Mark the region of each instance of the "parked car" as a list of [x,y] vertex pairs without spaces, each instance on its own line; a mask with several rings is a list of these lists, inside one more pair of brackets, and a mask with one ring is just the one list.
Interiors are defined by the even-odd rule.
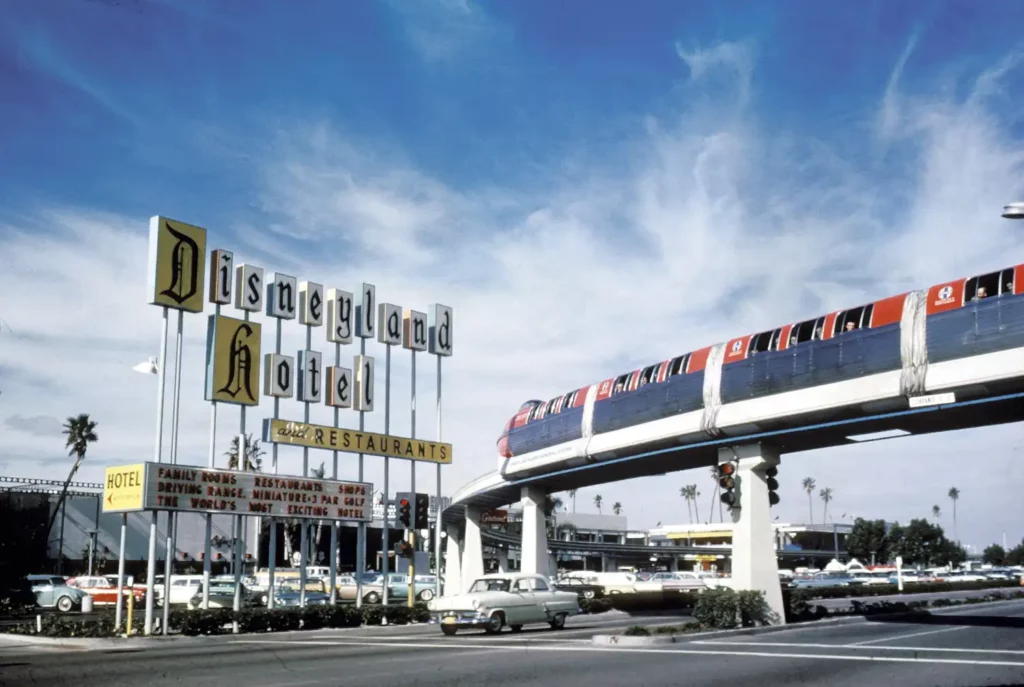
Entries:
[[[416,600],[423,601],[429,601],[435,597],[436,577],[432,575],[415,575],[414,592]],[[409,590],[409,579],[407,574],[389,574],[389,599],[407,599]]]
[[[95,605],[114,605],[117,601],[117,594],[116,575],[113,584],[107,576],[78,576],[67,580],[67,585],[81,590],[92,596]],[[136,604],[143,603],[145,598],[144,588],[129,588],[122,591],[126,599],[129,592],[134,595]]]
[[553,590],[543,576],[517,573],[483,575],[475,580],[467,593],[437,598],[427,603],[433,622],[439,622],[444,635],[454,635],[460,629],[482,626],[487,633],[497,633],[507,624],[513,632],[520,632],[525,624],[546,623],[556,630],[563,628],[567,617],[580,613],[578,597],[576,593]]
[[84,591],[68,585],[62,577],[47,575],[27,575],[26,580],[30,583],[38,605],[43,608],[55,608],[65,613],[81,607],[82,601],[89,595]]
[[638,580],[634,585],[637,592],[684,591],[703,591],[709,587],[697,573],[680,571],[678,572],[661,572],[655,573],[645,580]]
[[[345,601],[355,601],[358,590],[357,581],[355,575],[345,574],[341,574],[336,577],[336,586],[338,599]],[[362,583],[363,602],[367,604],[377,604],[381,602],[383,594],[383,588],[381,584]]]
[[[278,607],[299,606],[301,601],[302,593],[302,587],[299,580],[285,580],[274,587],[274,605]],[[325,582],[318,578],[308,578],[305,587],[305,597],[306,605],[325,605],[330,603],[330,597]],[[268,603],[269,592],[261,598],[264,605]]]
[[565,577],[555,581],[554,588],[560,591],[564,591],[576,593],[580,599],[590,599],[601,598],[605,596],[605,590],[603,586],[595,583],[590,582],[578,577]]
[[[235,586],[234,581],[216,580],[211,580],[209,595],[209,608],[219,608],[230,609],[234,608]],[[201,581],[197,588],[192,587],[188,589],[196,589],[195,593],[187,602],[188,607],[193,610],[203,607],[203,586]],[[244,583],[241,587],[241,608],[257,606],[254,596]]]
[[790,584],[791,587],[802,588],[814,588],[840,586],[857,586],[862,584],[862,581],[851,575],[844,572],[819,572],[810,577],[799,577],[794,579]]

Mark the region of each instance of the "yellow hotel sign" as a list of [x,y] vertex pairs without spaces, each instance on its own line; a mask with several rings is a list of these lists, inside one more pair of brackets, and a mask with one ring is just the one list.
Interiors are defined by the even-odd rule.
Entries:
[[148,295],[150,304],[196,313],[202,312],[204,304],[206,233],[205,229],[155,215],[150,219],[148,283]]
[[446,443],[406,438],[278,419],[264,420],[263,440],[268,442],[355,453],[359,453],[420,461],[447,464],[452,463],[452,445]]
[[103,512],[126,512],[143,510],[143,498],[145,483],[145,463],[125,466],[108,467],[105,472],[103,500]]
[[258,405],[260,388],[261,328],[260,323],[241,320],[220,315],[211,315],[209,319],[207,341],[206,400],[250,406]]

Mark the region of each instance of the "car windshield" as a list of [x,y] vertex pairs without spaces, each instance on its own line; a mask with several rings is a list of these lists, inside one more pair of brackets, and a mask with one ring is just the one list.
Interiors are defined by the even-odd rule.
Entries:
[[490,591],[508,591],[510,587],[510,580],[505,578],[495,578],[491,579],[479,579],[474,582],[470,589],[470,593]]

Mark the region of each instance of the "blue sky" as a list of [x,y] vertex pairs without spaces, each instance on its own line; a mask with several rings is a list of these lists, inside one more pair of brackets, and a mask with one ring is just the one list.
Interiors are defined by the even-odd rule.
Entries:
[[[959,276],[1023,261],[1020,240],[997,216],[1000,204],[1024,196],[1020,110],[1022,8],[1010,3],[927,2],[781,3],[373,1],[284,3],[264,1],[42,0],[8,4],[0,21],[0,239],[0,288],[30,290],[33,298],[2,305],[10,358],[0,359],[1,427],[0,471],[22,475],[64,465],[53,419],[90,408],[108,430],[84,476],[150,450],[151,381],[122,371],[156,349],[158,314],[143,304],[146,217],[158,213],[210,228],[211,240],[266,268],[345,287],[371,280],[383,298],[422,309],[434,300],[452,304],[460,317],[459,352],[452,362],[445,428],[466,459],[450,471],[453,485],[492,468],[499,429],[525,398],[545,397],[736,335]],[[1014,493],[982,501],[980,478],[956,474],[962,454],[979,448],[1015,475],[1019,427],[955,435],[790,458],[788,520],[803,518],[799,477],[842,484],[830,509],[906,520],[942,503],[950,480],[961,480],[963,526],[985,544],[1024,516]],[[705,480],[702,475],[603,487],[606,502],[621,501],[637,527],[684,519],[676,482]],[[939,461],[913,501],[901,506],[860,473],[860,465],[897,462],[908,478]],[[189,367],[182,413],[196,428],[182,444],[201,454],[207,429],[198,373]],[[201,367],[203,322],[186,325],[187,357]],[[407,375],[407,360],[396,360],[396,376]]]

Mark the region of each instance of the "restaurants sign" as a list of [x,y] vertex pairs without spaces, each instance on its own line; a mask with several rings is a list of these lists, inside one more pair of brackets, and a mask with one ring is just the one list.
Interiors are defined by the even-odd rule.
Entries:
[[[368,483],[339,481],[226,470],[216,470],[185,466],[174,466],[149,462],[143,464],[142,509],[187,512],[286,517],[302,519],[370,522],[372,514],[372,485]],[[113,508],[104,508],[105,513],[119,511],[115,503]]]

